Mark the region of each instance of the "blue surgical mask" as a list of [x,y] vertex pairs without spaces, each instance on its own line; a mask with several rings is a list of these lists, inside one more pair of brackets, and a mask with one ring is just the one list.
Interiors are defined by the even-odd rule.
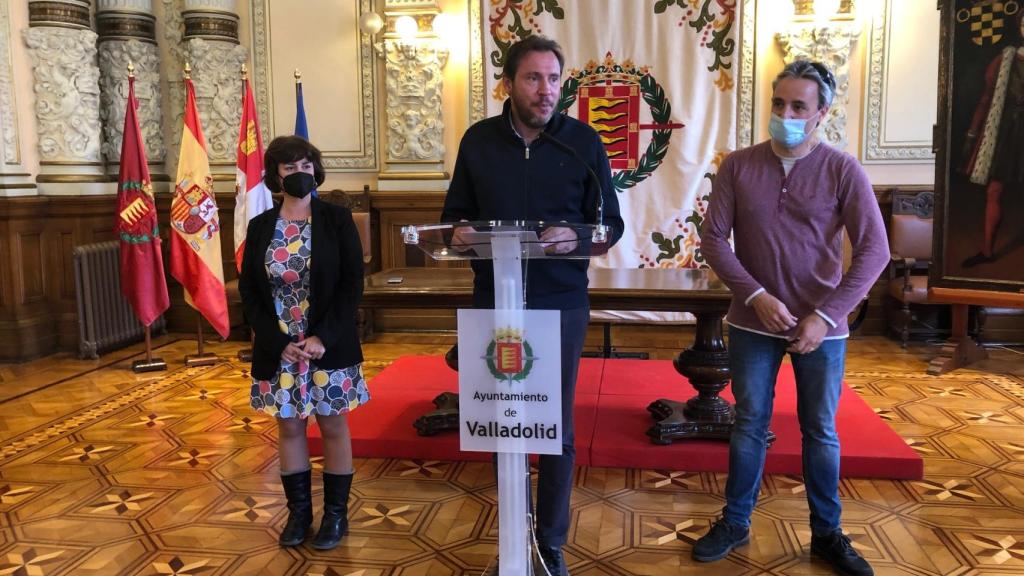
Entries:
[[805,141],[809,134],[806,131],[806,124],[814,118],[802,119],[784,119],[773,113],[771,116],[768,127],[771,138],[784,147],[789,149],[797,147]]

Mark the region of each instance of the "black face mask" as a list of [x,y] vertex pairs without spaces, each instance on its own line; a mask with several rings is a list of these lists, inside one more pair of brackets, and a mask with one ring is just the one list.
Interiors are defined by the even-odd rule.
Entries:
[[304,198],[308,195],[315,189],[317,184],[314,176],[305,172],[296,172],[283,178],[282,183],[284,192],[291,196],[300,199]]

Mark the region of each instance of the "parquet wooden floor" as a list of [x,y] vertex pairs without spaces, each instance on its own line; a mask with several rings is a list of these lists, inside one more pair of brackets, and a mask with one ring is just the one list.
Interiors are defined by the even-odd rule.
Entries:
[[[351,505],[351,533],[336,550],[280,549],[275,540],[286,513],[278,481],[274,422],[249,410],[247,367],[236,362],[184,369],[181,358],[195,349],[195,341],[166,336],[156,342],[170,369],[165,373],[134,375],[128,368],[138,346],[88,362],[61,355],[21,365],[0,366],[0,576],[116,575],[197,576],[257,574],[319,576],[447,576],[479,574],[496,551],[495,483],[490,465],[416,460],[359,460]],[[852,340],[847,381],[925,458],[926,476],[922,481],[843,480],[844,523],[856,547],[875,564],[877,574],[936,575],[1024,574],[1024,357],[1011,351],[994,351],[992,361],[937,378],[924,375],[928,351],[922,347],[906,352],[882,337]],[[685,462],[668,462],[660,470],[578,469],[567,558],[575,576],[761,575],[829,574],[828,568],[808,555],[807,505],[800,477],[766,477],[749,544],[721,562],[699,566],[689,559],[690,546],[721,510],[725,474],[687,473]],[[451,335],[383,335],[365,346],[368,377],[402,354],[443,353],[453,340]],[[231,359],[239,344],[212,344],[211,349]],[[672,357],[673,349],[655,350],[655,357]]]

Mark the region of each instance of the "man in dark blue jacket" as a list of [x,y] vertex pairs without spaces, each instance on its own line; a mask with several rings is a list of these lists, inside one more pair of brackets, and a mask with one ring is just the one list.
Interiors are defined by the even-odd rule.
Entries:
[[[473,124],[463,137],[441,217],[443,222],[505,220],[523,220],[593,224],[603,204],[603,223],[609,227],[608,241],[614,244],[622,234],[623,225],[613,187],[608,159],[600,136],[586,123],[557,112],[564,56],[556,41],[533,35],[510,47],[501,79],[508,96],[501,114]],[[562,455],[541,455],[538,476],[536,533],[542,558],[552,575],[567,575],[561,548],[567,539],[574,458],[573,405],[578,365],[589,317],[587,260],[543,259],[527,261],[524,277],[527,308],[561,310]],[[479,308],[494,307],[493,268],[489,260],[474,260],[474,305]],[[572,228],[547,228],[539,238],[554,251],[574,249],[577,240],[586,243],[590,238],[576,238]],[[456,229],[451,245],[461,245],[460,229]]]

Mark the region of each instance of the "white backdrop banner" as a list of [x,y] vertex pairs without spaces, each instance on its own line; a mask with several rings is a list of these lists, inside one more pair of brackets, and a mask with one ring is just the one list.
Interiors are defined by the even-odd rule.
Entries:
[[[592,266],[619,268],[706,268],[700,249],[699,233],[715,173],[723,157],[735,148],[737,108],[736,83],[739,28],[737,0],[486,0],[485,5],[484,57],[488,116],[498,114],[506,95],[499,79],[509,45],[527,36],[541,34],[560,42],[566,58],[559,109],[593,126],[601,135],[607,149],[626,230],[622,240],[605,256],[592,260]],[[681,316],[644,313],[614,313],[624,319],[675,320]]]

